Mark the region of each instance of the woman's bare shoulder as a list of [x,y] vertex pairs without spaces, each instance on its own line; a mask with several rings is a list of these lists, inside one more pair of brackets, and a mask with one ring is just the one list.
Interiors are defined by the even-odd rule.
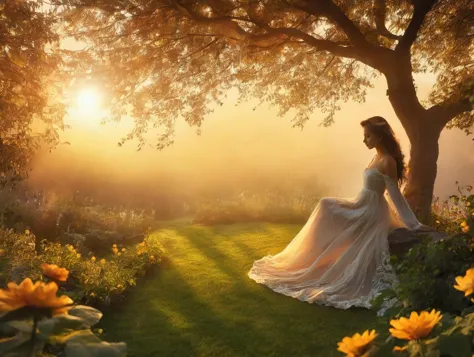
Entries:
[[397,164],[395,159],[390,155],[384,155],[380,160],[380,171],[384,174],[388,176],[392,177],[396,179],[397,177]]

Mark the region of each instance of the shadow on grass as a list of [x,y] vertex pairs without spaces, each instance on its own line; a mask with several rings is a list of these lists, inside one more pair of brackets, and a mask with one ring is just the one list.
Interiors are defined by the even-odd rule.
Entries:
[[130,356],[331,356],[339,356],[335,346],[341,338],[374,326],[376,320],[373,313],[362,309],[339,310],[306,303],[278,294],[248,278],[247,273],[254,260],[260,258],[264,250],[273,245],[275,250],[283,249],[297,230],[296,226],[261,225],[253,224],[225,227],[184,226],[166,230],[155,239],[163,239],[169,259],[165,259],[158,273],[145,279],[130,293],[124,306],[118,312],[106,314],[102,325],[106,330],[106,341],[127,341]]

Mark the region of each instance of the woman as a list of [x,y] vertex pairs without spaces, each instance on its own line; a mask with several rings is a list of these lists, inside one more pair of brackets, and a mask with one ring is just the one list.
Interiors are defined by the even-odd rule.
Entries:
[[[323,198],[312,213],[307,222],[296,236],[283,251],[273,256],[269,255],[255,262],[247,275],[252,279],[271,288],[275,291],[304,301],[326,305],[344,309],[354,306],[370,308],[372,299],[395,282],[395,277],[389,262],[389,247],[387,238],[390,230],[395,227],[405,227],[411,230],[429,229],[418,221],[405,199],[400,192],[398,184],[403,181],[405,169],[404,156],[391,128],[385,119],[377,116],[360,122],[364,132],[364,142],[369,149],[375,148],[377,153],[364,172],[364,185],[362,190],[354,199]],[[385,190],[389,193],[390,203],[385,199],[384,194]]]

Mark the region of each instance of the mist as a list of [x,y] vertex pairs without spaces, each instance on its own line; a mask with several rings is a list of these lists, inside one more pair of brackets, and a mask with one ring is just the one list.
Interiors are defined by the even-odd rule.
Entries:
[[[137,143],[132,141],[119,148],[117,142],[134,126],[131,119],[116,123],[99,124],[100,119],[91,115],[69,115],[66,121],[73,128],[61,134],[61,141],[69,141],[71,145],[61,145],[51,153],[42,151],[35,157],[28,185],[32,189],[51,189],[63,194],[69,194],[76,190],[86,189],[106,197],[126,200],[139,197],[142,201],[164,199],[171,194],[192,197],[197,194],[211,196],[224,196],[247,189],[318,193],[322,196],[354,197],[362,186],[362,172],[375,153],[368,150],[364,144],[360,121],[371,116],[380,115],[386,118],[393,127],[408,161],[409,157],[409,142],[385,94],[387,85],[380,78],[368,93],[365,103],[348,102],[337,112],[334,125],[327,127],[319,126],[323,113],[314,113],[303,129],[292,128],[291,115],[278,118],[276,108],[260,106],[253,110],[257,102],[236,105],[235,93],[230,92],[226,102],[204,120],[201,136],[196,135],[195,130],[182,121],[177,121],[175,143],[161,152],[149,146],[137,153]],[[440,140],[440,154],[434,195],[444,198],[456,192],[455,180],[462,185],[474,184],[474,140],[457,129],[443,131]],[[416,77],[420,99],[426,98],[434,78],[424,75]],[[148,135],[151,145],[154,139],[152,130]]]

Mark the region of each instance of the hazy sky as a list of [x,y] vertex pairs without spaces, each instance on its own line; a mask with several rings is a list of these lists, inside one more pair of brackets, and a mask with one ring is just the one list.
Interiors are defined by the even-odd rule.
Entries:
[[[238,185],[240,179],[267,178],[298,186],[302,182],[323,188],[324,195],[353,197],[362,186],[362,172],[375,152],[368,150],[362,142],[363,137],[359,122],[368,117],[376,115],[384,116],[393,127],[408,158],[409,145],[408,140],[385,94],[386,88],[384,80],[380,78],[368,93],[366,102],[362,104],[349,102],[336,115],[335,124],[327,128],[318,126],[324,116],[316,111],[303,130],[293,128],[289,116],[281,118],[276,115],[277,110],[262,106],[253,111],[254,103],[246,103],[235,107],[235,96],[231,92],[226,103],[205,119],[200,137],[186,123],[178,122],[175,145],[161,152],[151,148],[136,153],[136,143],[130,141],[122,148],[117,147],[117,143],[130,127],[131,122],[111,123],[101,127],[98,116],[94,111],[71,115],[65,120],[74,127],[61,135],[61,139],[70,141],[71,146],[64,146],[51,153],[38,158],[32,177],[32,181],[45,178],[58,180],[58,184],[67,185],[69,179],[80,177],[92,180],[103,177],[110,181],[126,180],[140,182],[145,181],[152,186],[154,178],[170,172],[178,185],[207,184]],[[435,195],[445,196],[456,192],[454,182],[458,180],[461,184],[474,184],[474,141],[459,130],[446,130],[441,135],[440,146],[439,171],[435,189]],[[432,78],[425,75],[416,78],[421,97],[425,97],[432,85]]]

